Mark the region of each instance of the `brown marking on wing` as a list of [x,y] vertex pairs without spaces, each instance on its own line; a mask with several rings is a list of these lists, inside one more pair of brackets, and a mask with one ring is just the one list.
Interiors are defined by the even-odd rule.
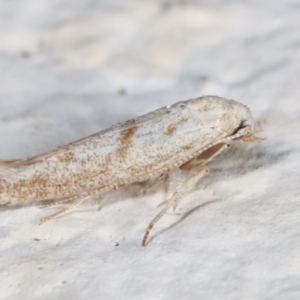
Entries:
[[[71,196],[75,193],[81,192],[93,188],[100,188],[107,183],[102,179],[101,174],[108,173],[113,165],[113,156],[111,153],[106,156],[104,160],[101,156],[88,154],[82,159],[76,157],[74,153],[68,151],[57,154],[56,160],[46,161],[42,162],[43,166],[43,172],[37,170],[29,177],[20,178],[16,177],[14,181],[7,181],[3,179],[0,186],[0,193],[12,199],[18,199],[19,203],[33,202],[48,199],[52,199]],[[124,144],[129,142],[136,129],[123,131],[122,140]],[[19,165],[14,167],[17,175]],[[76,165],[76,169],[74,172],[74,162]],[[21,172],[19,176],[23,176]],[[38,160],[36,163],[39,164]]]
[[177,127],[175,125],[171,124],[170,124],[167,129],[167,132],[165,134],[170,136],[174,134],[174,133],[177,129]]
[[76,193],[101,186],[97,181],[93,180],[99,173],[96,170],[91,172],[85,172],[74,174],[70,174],[62,177],[55,177],[55,175],[47,173],[40,174],[40,173],[35,174],[29,179],[21,179],[15,182],[11,183],[7,183],[6,186],[1,189],[2,194],[4,191],[9,197],[17,199],[20,203],[30,201],[30,202],[71,196]]
[[136,122],[135,119],[132,119],[125,121],[124,126],[126,127],[130,127],[135,126]]
[[119,137],[118,140],[119,141],[121,145],[120,154],[121,158],[125,158],[128,152],[128,149],[133,146],[133,137],[136,132],[138,129],[138,127],[137,126],[133,126],[133,127],[126,129],[122,131],[121,132]]
[[77,161],[77,160],[74,153],[70,152],[65,152],[61,154],[56,158],[58,158],[59,162],[64,163],[69,163]]
[[113,163],[113,160],[112,155],[113,154],[109,153],[106,158],[104,163],[98,165],[99,173],[99,174],[103,173],[107,173],[110,169]]
[[173,124],[170,124],[167,128],[167,132],[166,130],[165,134],[171,136],[175,133],[177,129],[177,125],[181,125],[188,121],[188,118],[186,118],[182,117],[179,121]]
[[49,183],[49,178],[50,177],[45,174],[42,175],[36,174],[32,176],[32,177],[30,181],[23,179],[19,180],[13,183],[8,187],[7,194],[13,197],[15,197],[26,202],[27,198],[32,198],[33,193],[36,199],[41,199],[45,198],[48,194],[47,188]]

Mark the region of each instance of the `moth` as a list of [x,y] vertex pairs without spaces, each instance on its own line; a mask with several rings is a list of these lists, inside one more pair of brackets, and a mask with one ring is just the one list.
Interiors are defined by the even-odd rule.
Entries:
[[208,171],[208,164],[234,141],[257,142],[264,139],[256,135],[259,126],[254,121],[249,108],[238,102],[215,96],[205,96],[194,99],[183,101],[159,109],[142,116],[120,123],[100,132],[60,147],[52,151],[24,159],[5,161],[0,161],[0,205],[11,206],[38,203],[44,200],[52,200],[54,204],[62,203],[69,204],[54,214],[41,219],[40,223],[56,218],[73,208],[112,189],[138,182],[144,182],[155,177],[167,174],[172,170],[177,169],[183,171],[184,175],[174,192],[161,211],[149,224],[146,230],[141,244],[145,246],[151,229],[172,206],[175,211],[179,200],[183,198]]

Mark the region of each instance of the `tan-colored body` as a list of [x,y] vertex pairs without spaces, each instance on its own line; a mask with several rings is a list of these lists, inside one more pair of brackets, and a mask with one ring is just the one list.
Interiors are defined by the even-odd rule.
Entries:
[[[143,116],[116,125],[108,129],[50,152],[26,159],[2,162],[0,168],[0,205],[14,205],[38,202],[44,200],[71,201],[73,206],[80,204],[90,197],[119,186],[137,182],[145,181],[155,176],[166,173],[171,169],[180,168],[190,174],[181,186],[183,192],[197,176],[203,176],[207,169],[206,164],[226,148],[229,143],[234,140],[255,141],[261,139],[254,136],[255,126],[249,108],[235,101],[212,96],[208,96],[177,103],[169,107],[163,108]],[[150,228],[143,241],[145,245]],[[62,214],[62,210],[55,215]],[[194,171],[199,173],[196,177]],[[169,203],[164,211],[169,208]]]

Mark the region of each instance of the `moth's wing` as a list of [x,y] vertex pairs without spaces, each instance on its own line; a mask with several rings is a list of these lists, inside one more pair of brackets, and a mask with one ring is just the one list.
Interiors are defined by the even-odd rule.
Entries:
[[107,134],[116,133],[135,127],[139,127],[141,124],[146,125],[150,123],[157,122],[158,122],[165,116],[169,114],[173,115],[179,110],[174,107],[165,107],[161,108],[136,118],[121,122],[111,126],[108,128],[96,133],[75,141],[63,146],[61,146],[57,148],[58,150],[62,149],[66,149],[70,146],[76,145],[94,138],[107,135]]
[[[220,133],[216,130],[212,130],[211,124],[215,121],[216,116],[209,113],[200,114],[178,103],[176,104],[169,107],[165,107],[136,118],[114,125],[109,128],[79,140],[75,141],[51,151],[31,157],[23,159],[10,161],[0,161],[0,174],[2,168],[4,174],[9,169],[24,167],[45,160],[51,160],[51,158],[69,151],[75,146],[79,146],[83,144],[93,143],[96,139],[104,153],[109,153],[115,151],[118,146],[118,138],[122,132],[132,129],[134,129],[134,133],[132,139],[138,146],[151,148],[177,139],[186,138],[193,135],[199,141],[196,143],[208,144],[220,137]],[[168,129],[175,124],[176,126],[176,132],[172,135],[168,135]]]
[[[146,128],[148,123],[158,122],[167,114],[173,115],[177,110],[173,108],[165,107],[149,113],[134,119],[119,123],[99,132],[59,147],[51,151],[40,154],[30,157],[22,159],[8,160],[0,160],[0,175],[2,175],[10,173],[10,169],[18,168],[24,166],[30,165],[42,160],[52,157],[60,153],[63,153],[70,150],[71,147],[87,142],[95,138],[100,137],[98,138],[105,137],[112,134],[114,135],[124,130],[127,130],[134,127],[139,127],[142,123]],[[112,140],[112,144],[116,142]],[[148,126],[151,128],[151,125]]]

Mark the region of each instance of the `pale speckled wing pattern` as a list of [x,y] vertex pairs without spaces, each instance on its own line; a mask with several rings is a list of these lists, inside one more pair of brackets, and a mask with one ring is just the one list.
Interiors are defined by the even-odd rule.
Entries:
[[108,186],[117,186],[134,182],[146,180],[152,176],[165,172],[173,168],[178,167],[198,155],[210,145],[220,142],[225,138],[230,136],[242,121],[247,121],[249,129],[253,128],[253,121],[249,109],[237,102],[217,97],[203,97],[177,103],[169,107],[165,107],[145,115],[113,126],[101,132],[59,148],[51,152],[36,156],[32,158],[4,163],[1,173],[6,175],[0,179],[0,204],[12,204],[29,203],[51,198],[52,199],[67,197],[84,191],[104,188]]
[[69,206],[48,217],[41,219],[40,223],[50,220],[81,204],[91,198],[118,186],[147,180],[153,176],[167,173],[173,169],[180,168],[185,175],[183,180],[177,187],[161,212],[149,223],[142,241],[142,246],[146,245],[148,236],[153,226],[157,223],[170,207],[176,208],[178,202],[208,171],[208,163],[228,147],[229,143],[234,140],[239,140],[248,142],[261,141],[260,137],[255,136],[257,129],[249,109],[245,106],[235,101],[213,96],[208,96],[180,102],[171,106],[159,109],[143,116],[115,125],[103,131],[61,147],[53,151],[22,160],[0,161],[0,205],[12,205],[37,202],[48,199],[53,199],[71,202]]

